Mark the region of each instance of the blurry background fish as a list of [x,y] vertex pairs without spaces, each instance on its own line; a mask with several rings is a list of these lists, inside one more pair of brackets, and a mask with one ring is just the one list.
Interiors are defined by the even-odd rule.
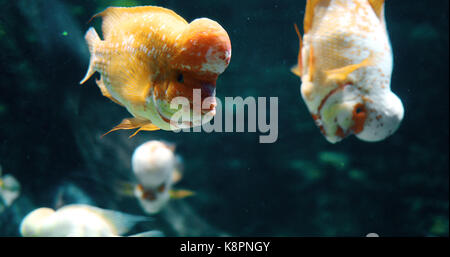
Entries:
[[[20,226],[21,235],[25,237],[96,237],[109,237],[122,236],[128,232],[137,222],[149,221],[149,218],[122,213],[117,211],[101,209],[93,206],[78,204],[64,206],[56,211],[50,208],[38,208],[27,215],[23,220]],[[155,230],[145,232],[130,236],[163,236],[162,232]]]
[[19,196],[20,194],[20,184],[12,175],[6,174],[2,175],[2,167],[0,164],[0,214],[5,208],[9,207]]
[[[152,216],[152,222],[137,224],[130,234],[156,229],[168,236],[188,235],[287,236],[362,236],[372,232],[385,236],[412,236],[429,235],[448,236],[449,173],[448,160],[449,109],[448,100],[448,0],[422,1],[386,1],[386,19],[394,55],[395,69],[391,84],[404,103],[407,112],[400,128],[393,136],[381,142],[369,145],[351,137],[336,145],[329,145],[313,123],[305,105],[299,98],[298,79],[288,72],[298,53],[298,40],[292,24],[303,19],[306,1],[249,0],[234,4],[229,1],[150,1],[19,0],[15,1],[0,0],[0,160],[5,172],[15,177],[21,184],[21,195],[0,214],[0,236],[19,235],[19,225],[25,215],[44,205],[58,210],[58,191],[67,192],[74,185],[91,201],[90,205],[145,216],[137,200],[118,194],[115,181],[136,181],[131,165],[133,151],[140,145],[150,140],[164,140],[175,143],[184,160],[183,177],[176,187],[195,190],[195,196],[175,201],[168,201],[165,207]],[[99,21],[87,24],[93,13],[101,12],[108,6],[132,6],[149,4],[158,5],[174,10],[188,21],[203,16],[220,22],[229,35],[233,46],[233,60],[225,73],[219,76],[217,97],[223,101],[225,96],[279,96],[279,137],[276,143],[260,145],[256,133],[177,133],[162,131],[140,133],[130,141],[126,131],[99,138],[111,125],[129,115],[126,110],[103,97],[95,86],[81,87],[77,85],[90,57],[82,35],[92,25],[100,32]],[[79,199],[87,198],[64,196],[65,201]]]
[[194,194],[192,191],[180,189],[176,190],[172,188],[173,184],[177,182],[181,179],[181,157],[174,155],[175,146],[167,144],[161,141],[153,140],[140,145],[134,152],[132,158],[132,169],[137,180],[137,184],[125,183],[122,184],[122,192],[129,195],[136,197],[144,211],[150,214],[158,212],[163,208],[170,198],[177,199],[188,197]]

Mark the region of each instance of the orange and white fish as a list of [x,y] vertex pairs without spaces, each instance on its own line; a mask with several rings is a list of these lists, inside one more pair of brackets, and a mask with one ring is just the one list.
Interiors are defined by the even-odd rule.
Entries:
[[307,0],[304,21],[304,35],[302,40],[299,30],[295,27],[300,40],[300,49],[298,57],[298,65],[291,70],[302,79],[301,94],[313,118],[323,134],[329,142],[335,143],[352,134],[362,140],[371,142],[383,140],[395,132],[403,118],[404,112],[402,102],[390,89],[391,74],[393,67],[393,58],[384,15],[384,0]]
[[[93,17],[103,17],[102,28],[104,40],[100,39],[94,28],[88,30],[85,37],[91,55],[89,67],[86,75],[80,83],[84,84],[97,70],[101,75],[101,79],[96,81],[103,95],[120,105],[124,106],[134,117],[125,119],[118,125],[108,132],[121,129],[138,129],[134,135],[141,130],[174,130],[179,128],[171,120],[172,115],[180,110],[192,119],[182,124],[188,127],[197,126],[210,121],[215,114],[215,97],[216,81],[218,77],[228,66],[231,56],[231,44],[227,32],[216,22],[206,18],[199,18],[189,23],[174,12],[165,8],[150,6],[128,8],[110,7]],[[170,101],[178,96],[187,98],[191,104],[190,108],[170,108]],[[202,109],[193,107],[193,89],[201,90]]]

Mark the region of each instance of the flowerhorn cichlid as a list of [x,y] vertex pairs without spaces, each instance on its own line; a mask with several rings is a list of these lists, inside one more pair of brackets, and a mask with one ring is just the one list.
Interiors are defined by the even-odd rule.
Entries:
[[384,0],[307,0],[304,21],[304,34],[302,38],[296,25],[295,27],[300,40],[300,49],[298,57],[298,65],[291,70],[302,79],[301,94],[313,118],[323,134],[329,142],[335,143],[352,134],[362,140],[372,142],[381,141],[395,132],[403,119],[404,111],[401,100],[390,89],[391,74],[393,67],[393,57],[384,16]]
[[[215,114],[216,101],[215,97],[216,81],[218,77],[227,67],[231,58],[231,44],[227,32],[215,21],[205,18],[194,19],[190,24],[174,12],[165,8],[150,6],[128,8],[110,7],[93,17],[102,17],[102,29],[104,40],[100,38],[93,27],[88,30],[85,37],[91,55],[89,67],[86,75],[79,84],[85,83],[97,70],[101,75],[100,79],[96,81],[103,95],[120,105],[124,106],[134,117],[126,118],[109,132],[121,129],[138,129],[132,136],[141,130],[173,130],[201,125],[211,120]],[[177,97],[184,97],[190,102],[190,108],[170,108],[170,102]],[[186,113],[190,120],[178,125],[177,121],[171,122],[172,115],[179,112]],[[194,88],[200,91],[201,108],[194,108]]]
[[[81,204],[74,204],[64,206],[56,211],[50,208],[39,208],[34,210],[24,217],[20,226],[21,235],[25,237],[32,237],[36,236],[41,237],[109,237],[121,236],[128,232],[137,222],[148,221],[150,218],[132,215],[116,211],[103,209],[97,207]],[[145,232],[133,236],[163,236],[162,232],[155,230]]]

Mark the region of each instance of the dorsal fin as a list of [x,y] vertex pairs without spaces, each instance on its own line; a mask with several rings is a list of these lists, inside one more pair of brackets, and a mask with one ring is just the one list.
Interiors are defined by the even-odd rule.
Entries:
[[104,40],[108,38],[112,30],[117,30],[118,25],[130,20],[130,18],[136,15],[145,13],[152,14],[165,14],[174,18],[178,20],[183,23],[187,24],[186,20],[181,17],[171,10],[165,8],[153,6],[140,6],[136,7],[109,7],[103,11],[93,16],[93,18],[99,17],[103,17],[102,28]]
[[383,16],[384,4],[385,0],[369,0],[369,2],[377,17],[381,20],[383,19],[382,14]]

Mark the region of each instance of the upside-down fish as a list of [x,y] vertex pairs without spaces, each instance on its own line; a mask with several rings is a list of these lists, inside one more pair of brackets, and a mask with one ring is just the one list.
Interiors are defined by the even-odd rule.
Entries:
[[323,134],[329,142],[335,143],[352,134],[362,140],[372,142],[382,140],[394,133],[399,126],[404,114],[402,102],[390,89],[391,74],[393,67],[393,58],[384,15],[384,0],[307,0],[304,21],[304,33],[303,40],[296,25],[295,28],[300,40],[300,49],[298,57],[298,65],[291,70],[302,79],[301,94],[313,118]]
[[123,192],[132,191],[127,195],[133,195],[138,201],[144,211],[150,214],[158,212],[163,208],[170,199],[180,199],[193,195],[192,191],[181,189],[173,189],[173,185],[181,179],[180,165],[181,166],[179,157],[174,154],[174,146],[157,140],[153,140],[145,143],[136,148],[132,157],[132,168],[135,176],[138,182],[131,185],[123,184],[130,189]]
[[[55,211],[50,208],[39,208],[29,213],[22,221],[20,228],[21,235],[25,237],[96,237],[106,237],[121,236],[128,232],[136,223],[149,220],[149,218],[127,214],[116,211],[103,209],[92,206],[80,204],[74,204],[65,206]],[[155,230],[150,231],[134,235],[135,236],[163,236],[162,232]]]
[[[134,135],[141,130],[151,131],[160,129],[167,130],[198,126],[210,121],[215,114],[215,97],[216,81],[218,77],[228,66],[231,56],[231,44],[227,32],[215,21],[205,18],[196,19],[190,23],[169,9],[151,6],[129,8],[111,7],[93,17],[103,17],[102,28],[104,40],[100,38],[93,27],[88,30],[85,37],[91,55],[89,67],[86,75],[79,84],[86,82],[96,71],[101,74],[101,78],[96,81],[103,95],[116,103],[125,107],[134,117],[125,119],[118,125],[108,132],[121,129],[138,129]],[[184,97],[190,102],[190,108],[171,108],[170,103],[175,97]],[[181,124],[171,119],[176,112],[186,113],[190,120]],[[194,109],[194,89],[200,90],[202,106]]]

